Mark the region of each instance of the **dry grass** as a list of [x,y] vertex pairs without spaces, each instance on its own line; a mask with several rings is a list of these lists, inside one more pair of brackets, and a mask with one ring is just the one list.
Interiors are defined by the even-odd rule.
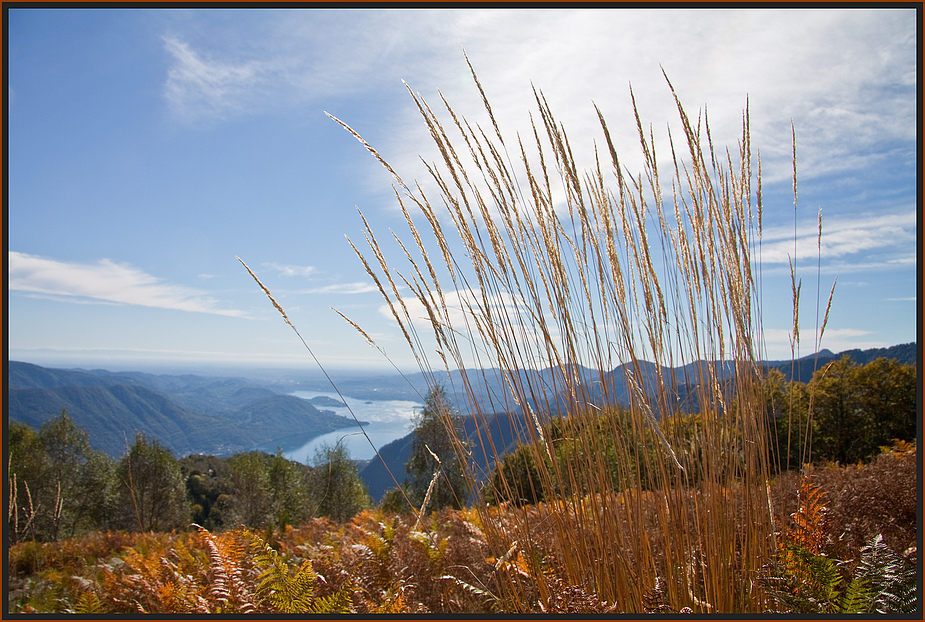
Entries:
[[[680,143],[669,133],[673,175],[665,192],[654,136],[635,111],[635,122],[645,165],[642,173],[632,177],[622,166],[604,118],[599,114],[605,149],[595,152],[595,169],[579,172],[567,136],[540,92],[536,94],[537,117],[531,138],[505,141],[474,71],[493,133],[473,126],[443,101],[449,121],[446,127],[421,97],[412,94],[443,161],[427,167],[440,194],[437,202],[418,186],[413,191],[358,134],[350,130],[392,173],[413,244],[399,243],[407,263],[386,262],[386,253],[368,224],[364,234],[375,261],[359,256],[379,286],[422,370],[499,367],[509,389],[495,407],[525,413],[520,439],[531,446],[546,490],[567,481],[587,495],[564,498],[544,517],[542,534],[531,519],[497,521],[486,508],[481,519],[492,556],[502,559],[515,543],[525,552],[539,546],[556,552],[551,567],[527,559],[546,609],[554,608],[550,587],[556,580],[580,589],[624,612],[641,612],[658,582],[658,600],[672,611],[760,612],[764,604],[753,577],[774,552],[765,421],[758,366],[761,340],[759,298],[750,255],[760,235],[760,205],[753,203],[753,177],[748,114],[744,113],[737,151],[715,152],[705,115],[690,119],[671,86],[682,131]],[[596,436],[587,433],[569,441],[581,449],[567,470],[543,458],[557,451],[539,423],[551,417],[590,418],[617,401],[611,369],[629,363],[629,425],[612,418],[611,437],[622,439],[623,447],[652,445],[650,452],[622,452],[619,467],[635,489],[657,497],[659,512],[649,515],[641,494],[615,489]],[[735,388],[710,365],[696,366],[702,417],[696,479],[680,465],[673,445],[679,440],[666,435],[656,420],[676,412],[675,381],[661,371],[686,362],[734,360]],[[506,604],[532,601],[513,577],[501,585]],[[464,374],[456,394],[465,400],[479,379]],[[450,317],[446,300],[459,300],[465,314]],[[413,300],[429,320],[421,325],[408,309]],[[432,250],[424,240],[421,230],[432,232]],[[434,347],[418,332],[430,328]],[[590,380],[579,373],[580,366],[591,370]],[[399,282],[413,294],[403,297]]]

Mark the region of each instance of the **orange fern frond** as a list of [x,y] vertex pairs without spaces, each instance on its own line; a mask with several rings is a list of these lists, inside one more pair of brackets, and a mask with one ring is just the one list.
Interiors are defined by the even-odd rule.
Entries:
[[820,555],[827,536],[828,512],[825,495],[821,488],[810,483],[807,478],[803,478],[798,494],[800,505],[799,510],[791,515],[795,527],[785,536],[790,545],[803,548],[815,555]]

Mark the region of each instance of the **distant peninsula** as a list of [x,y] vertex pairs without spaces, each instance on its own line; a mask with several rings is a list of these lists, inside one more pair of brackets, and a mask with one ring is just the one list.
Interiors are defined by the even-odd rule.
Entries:
[[317,407],[346,407],[346,403],[342,401],[326,396],[317,396],[307,400],[313,405]]

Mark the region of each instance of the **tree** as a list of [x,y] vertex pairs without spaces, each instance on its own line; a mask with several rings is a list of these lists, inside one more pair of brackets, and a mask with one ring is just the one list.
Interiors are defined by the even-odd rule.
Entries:
[[437,385],[425,399],[425,407],[416,418],[411,457],[406,464],[406,471],[410,477],[406,480],[409,498],[416,506],[421,507],[436,474],[436,478],[429,501],[429,508],[440,508],[450,506],[458,510],[466,504],[468,493],[468,485],[457,450],[465,450],[466,444],[460,415],[451,405],[443,387]]
[[270,493],[270,483],[264,455],[258,451],[234,455],[231,460],[232,498],[232,508],[231,512],[235,520],[253,529],[259,529],[265,527],[272,513],[272,505]]
[[185,526],[189,521],[189,510],[184,483],[179,465],[170,451],[155,440],[149,440],[139,431],[132,446],[123,457],[118,465],[120,518],[124,527],[141,531],[166,531]]
[[110,529],[117,496],[118,486],[115,461],[102,451],[91,451],[78,472],[77,485],[80,496],[70,526],[69,537],[73,537],[79,527],[85,530],[94,531]]
[[814,457],[833,460],[844,464],[854,462],[869,454],[869,444],[873,430],[873,422],[866,412],[859,409],[857,378],[858,365],[851,360],[849,356],[845,356],[815,372],[809,386],[813,405],[811,413],[814,420],[812,444]]
[[270,493],[272,513],[276,526],[281,529],[288,525],[297,525],[309,518],[307,481],[308,471],[306,466],[285,458],[282,448],[278,448],[275,454],[268,459],[268,478]]
[[350,460],[349,453],[341,440],[333,446],[325,444],[315,451],[314,468],[309,476],[309,493],[311,501],[315,506],[314,515],[325,516],[336,522],[345,522],[364,509],[370,507],[372,502],[365,485],[359,476],[356,464]]
[[[187,494],[192,507],[192,518],[193,522],[211,531],[219,530],[226,525],[226,519],[231,517],[224,515],[224,503],[231,499],[232,487],[229,461],[210,455],[192,454],[178,461],[185,479]],[[233,521],[228,527],[235,527]],[[218,502],[223,497],[223,504]]]
[[44,480],[42,474],[44,463],[44,453],[35,430],[26,424],[11,421],[5,435],[9,449],[8,464],[8,486],[9,490],[8,509],[8,538],[11,543],[28,539],[40,539],[37,530],[37,518],[44,509],[39,492],[41,484]]
[[505,456],[494,469],[488,484],[484,486],[482,494],[485,502],[495,504],[507,501],[519,506],[530,504],[535,504],[545,499],[546,491],[536,465],[536,453],[533,447],[521,444],[517,446],[514,452]]
[[863,366],[857,364],[846,355],[815,372],[807,388],[812,404],[812,455],[817,460],[830,460],[845,464],[863,461],[879,453],[882,446],[890,446],[895,439],[910,441],[916,438],[917,408],[916,404],[917,376],[915,367],[882,358],[877,359]]
[[917,433],[917,371],[915,366],[902,364],[895,360],[880,357],[857,370],[856,381],[858,388],[858,405],[874,422],[874,442],[878,445],[890,445],[894,439],[915,441]]
[[106,455],[91,448],[86,431],[76,426],[64,409],[60,416],[46,422],[37,433],[25,424],[11,422],[8,432],[9,461],[10,509],[8,514],[11,538],[26,537],[26,531],[31,539],[57,541],[60,537],[72,537],[82,529],[96,529],[110,514],[113,485],[113,463]]
[[309,517],[307,482],[308,467],[287,459],[280,448],[272,455],[257,451],[234,455],[231,459],[232,499],[226,522],[235,520],[253,529],[268,529],[283,528],[287,525],[298,524]]
[[766,413],[768,420],[768,441],[773,459],[778,470],[799,469],[805,460],[809,460],[808,443],[812,436],[813,423],[807,419],[809,395],[806,385],[798,381],[788,382],[782,372],[776,369],[771,369],[766,374],[763,385]]

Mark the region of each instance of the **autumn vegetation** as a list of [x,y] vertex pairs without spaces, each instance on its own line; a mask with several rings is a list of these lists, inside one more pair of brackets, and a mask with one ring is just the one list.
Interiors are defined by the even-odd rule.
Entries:
[[[668,158],[657,157],[655,133],[634,109],[643,171],[627,172],[600,111],[601,145],[594,145],[592,168],[580,171],[567,136],[540,92],[530,134],[505,137],[476,78],[485,108],[484,126],[468,122],[446,103],[443,121],[420,96],[412,94],[440,155],[427,186],[410,185],[362,138],[342,123],[390,171],[408,232],[388,237],[406,261],[397,261],[368,224],[358,256],[384,298],[421,370],[433,379],[408,469],[379,506],[371,508],[341,447],[330,448],[306,470],[278,455],[243,454],[224,461],[192,457],[178,461],[140,437],[117,464],[106,465],[61,418],[58,431],[11,428],[8,435],[30,451],[11,451],[8,576],[10,612],[135,613],[698,613],[709,614],[914,612],[921,605],[917,580],[917,370],[882,359],[862,366],[845,359],[829,363],[804,385],[763,367],[761,266],[752,258],[762,239],[761,156],[753,158],[747,109],[737,150],[716,150],[705,113],[691,119],[670,85],[682,132],[668,135]],[[433,370],[499,369],[508,389],[496,398],[493,412],[517,412],[519,448],[508,454],[483,441],[494,470],[477,473],[450,397],[471,395],[477,379],[462,375],[462,386],[442,388]],[[663,371],[692,363],[691,407],[681,408],[678,380]],[[628,401],[618,403],[610,370],[628,362]],[[799,343],[799,276],[793,267],[794,354]],[[489,413],[470,402],[478,434],[490,434]],[[58,452],[54,438],[63,435],[81,450]],[[38,479],[16,461],[43,460]],[[290,327],[299,332],[265,286],[251,273]],[[104,481],[91,498],[73,492]],[[816,329],[822,339],[832,296]],[[539,370],[554,370],[553,383],[543,382]]]

